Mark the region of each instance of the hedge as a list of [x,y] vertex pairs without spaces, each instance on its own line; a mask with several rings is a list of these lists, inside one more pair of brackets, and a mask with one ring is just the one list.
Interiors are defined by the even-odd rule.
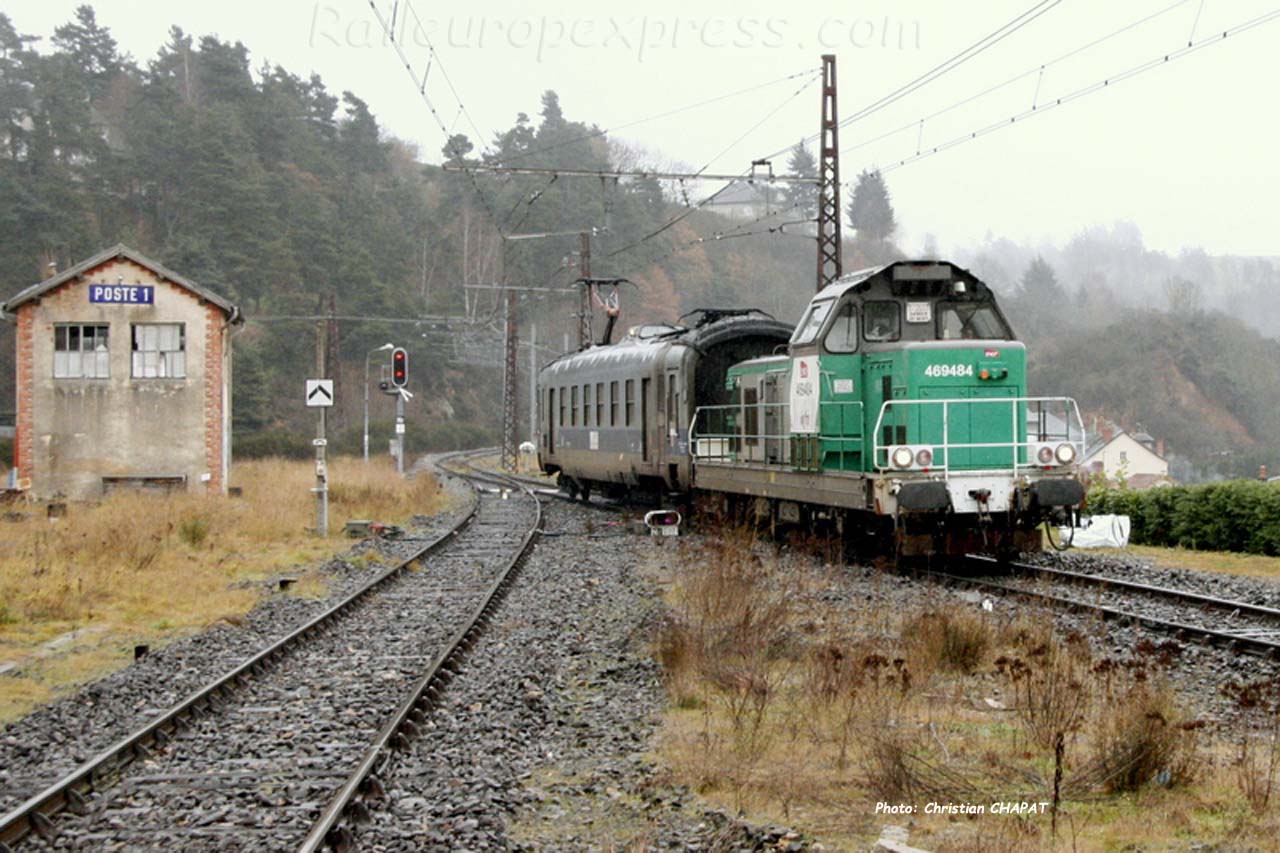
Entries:
[[1131,541],[1137,544],[1205,550],[1231,551],[1274,556],[1280,555],[1280,484],[1249,480],[1235,480],[1196,485],[1160,487],[1142,491],[1126,489],[1095,488],[1088,493],[1087,508],[1091,514],[1127,514],[1131,520]]

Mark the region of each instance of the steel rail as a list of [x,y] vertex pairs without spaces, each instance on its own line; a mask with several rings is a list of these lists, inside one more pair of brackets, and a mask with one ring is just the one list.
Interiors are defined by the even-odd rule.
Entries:
[[[1219,598],[1191,591],[1159,586],[1102,575],[1095,575],[1023,563],[1011,563],[1012,567],[1021,572],[1077,582],[1085,585],[1133,591],[1185,602],[1191,602],[1216,609],[1270,618],[1280,621],[1280,609],[1245,602]],[[997,565],[996,558],[973,555],[968,558],[973,561]]]
[[488,625],[538,539],[543,520],[542,506],[533,490],[503,476],[480,471],[465,463],[474,473],[454,472],[459,476],[488,481],[505,481],[529,497],[537,509],[535,517],[517,552],[489,588],[467,622],[456,631],[384,725],[353,772],[331,798],[298,848],[299,853],[315,853],[327,847],[341,853],[354,849],[354,833],[348,824],[368,821],[369,813],[360,796],[381,796],[383,788],[378,772],[387,770],[395,752],[407,750],[410,740],[420,734],[419,728],[467,653]]
[[0,853],[4,853],[32,832],[47,838],[56,832],[51,817],[65,809],[80,813],[86,808],[85,793],[99,788],[135,759],[151,755],[153,746],[165,744],[185,722],[220,705],[222,698],[265,669],[270,662],[349,610],[357,603],[417,562],[440,550],[475,520],[479,505],[478,498],[463,518],[447,531],[400,562],[386,570],[331,607],[237,666],[192,693],[148,724],[106,748],[0,818]]
[[1230,651],[1247,653],[1280,661],[1280,642],[1154,617],[1101,604],[1093,603],[1048,592],[1019,587],[988,579],[927,570],[920,573],[924,576],[958,585],[999,591],[1006,595],[1048,603],[1058,608],[1073,611],[1087,611],[1101,615],[1104,619],[1142,625],[1147,628],[1169,634],[1182,641],[1198,639],[1212,646],[1223,647]]

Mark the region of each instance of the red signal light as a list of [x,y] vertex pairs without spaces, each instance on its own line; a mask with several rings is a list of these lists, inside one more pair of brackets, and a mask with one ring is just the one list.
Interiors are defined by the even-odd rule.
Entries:
[[397,347],[392,354],[392,384],[398,388],[404,388],[407,384],[407,351],[403,348]]

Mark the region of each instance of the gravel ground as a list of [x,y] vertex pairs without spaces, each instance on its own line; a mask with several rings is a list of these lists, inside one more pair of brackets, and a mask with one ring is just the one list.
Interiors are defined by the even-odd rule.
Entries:
[[626,533],[625,523],[557,501],[547,505],[546,536],[533,553],[490,630],[472,652],[410,752],[384,781],[387,797],[375,808],[372,824],[359,829],[357,844],[361,850],[582,850],[627,848],[636,845],[659,849],[804,849],[800,836],[778,827],[752,827],[701,805],[687,791],[667,784],[647,753],[666,699],[647,642],[662,606],[654,588],[640,577],[638,567],[662,546],[647,537]]
[[276,594],[266,598],[237,624],[219,623],[205,631],[153,651],[150,655],[10,724],[0,731],[0,813],[6,812],[62,775],[134,730],[217,675],[229,670],[275,639],[291,631],[341,599],[382,569],[381,565],[359,565],[351,560],[373,548],[390,563],[406,557],[431,540],[450,527],[471,508],[471,491],[464,485],[448,479],[443,482],[451,497],[448,510],[434,517],[415,516],[408,528],[406,540],[366,540],[321,567],[329,586],[326,597],[313,599]]
[[[1002,578],[998,582],[1016,588],[1063,597],[1086,604],[1100,606],[1183,625],[1247,636],[1280,639],[1280,619],[1269,615],[1260,615],[1238,610],[1231,612],[1190,602],[1182,602],[1163,595],[1132,590],[1091,586],[1085,581],[1047,576],[1015,576]],[[1079,573],[1095,577],[1124,577],[1112,568],[1100,571]],[[1163,586],[1200,593],[1187,584],[1165,582]],[[1230,601],[1241,602],[1239,597]]]
[[118,845],[128,849],[241,850],[292,849],[309,831],[313,816],[353,768],[389,714],[517,550],[534,517],[531,500],[505,499],[491,493],[481,496],[477,519],[440,551],[363,600],[328,629],[311,637],[228,698],[223,709],[193,722],[155,755],[130,765],[122,782],[91,798],[88,816],[60,818],[56,846],[68,849],[96,849]]
[[[1174,642],[1168,634],[1139,626],[1104,620],[1084,612],[1070,613],[982,590],[963,590],[903,575],[886,574],[873,569],[855,567],[840,575],[823,597],[829,603],[850,608],[850,618],[874,619],[883,613],[919,608],[924,600],[949,604],[958,600],[978,609],[986,599],[997,616],[1022,613],[1041,614],[1053,620],[1064,637],[1076,633],[1087,639],[1095,656],[1121,663],[1139,663],[1150,669],[1162,669],[1180,698],[1206,721],[1230,729],[1239,725],[1238,707],[1222,692],[1225,685],[1280,677],[1280,663],[1191,642]],[[1118,577],[1131,577],[1130,569],[1140,569],[1130,561],[1080,553],[1069,555],[1064,567],[1082,571],[1085,564]],[[1109,594],[1108,601],[1117,608],[1160,615],[1169,605],[1165,602]],[[1245,584],[1214,586],[1216,578],[1202,578],[1205,590],[1224,597],[1244,594],[1252,585],[1248,579],[1228,578]],[[1168,586],[1183,586],[1177,577],[1163,570],[1150,569],[1138,579]],[[819,561],[796,554],[786,562],[811,572]],[[1073,594],[1082,600],[1092,600],[1078,589]],[[1041,555],[1036,560],[1055,560],[1061,557]]]
[[1085,551],[1070,551],[1062,554],[1050,553],[1036,555],[1030,562],[1079,572],[1120,578],[1137,582],[1188,590],[1207,595],[1259,605],[1280,608],[1280,580],[1174,568],[1158,567],[1149,559],[1098,554]]

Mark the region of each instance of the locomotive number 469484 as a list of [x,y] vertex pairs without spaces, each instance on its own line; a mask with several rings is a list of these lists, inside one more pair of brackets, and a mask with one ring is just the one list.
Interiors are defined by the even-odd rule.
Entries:
[[972,364],[934,364],[926,367],[924,373],[926,377],[936,378],[943,377],[974,377],[974,368]]

